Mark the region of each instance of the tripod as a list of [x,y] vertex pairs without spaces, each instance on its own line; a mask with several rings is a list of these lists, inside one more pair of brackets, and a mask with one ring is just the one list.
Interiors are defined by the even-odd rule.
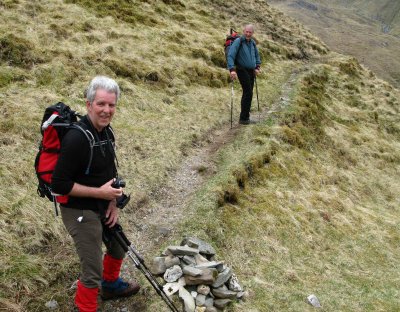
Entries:
[[160,284],[154,276],[149,270],[146,265],[143,258],[127,238],[124,233],[120,224],[116,224],[111,228],[104,226],[104,235],[106,240],[110,240],[112,235],[114,237],[124,250],[128,256],[133,262],[137,269],[139,269],[150,283],[157,293],[164,301],[173,312],[180,312],[165,292]]

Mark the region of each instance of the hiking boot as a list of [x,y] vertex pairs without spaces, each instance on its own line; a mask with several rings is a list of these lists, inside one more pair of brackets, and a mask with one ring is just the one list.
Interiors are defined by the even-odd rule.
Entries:
[[127,297],[131,296],[135,294],[139,291],[140,287],[139,283],[133,282],[125,282],[119,277],[116,281],[112,282],[110,282],[102,281],[101,294],[101,296],[104,301],[107,300],[114,299],[122,297]]
[[256,124],[257,122],[253,120],[247,119],[249,120],[239,120],[239,124],[243,125]]

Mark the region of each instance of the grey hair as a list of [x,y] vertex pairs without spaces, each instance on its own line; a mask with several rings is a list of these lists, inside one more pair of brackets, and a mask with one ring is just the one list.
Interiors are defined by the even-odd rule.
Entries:
[[94,100],[96,95],[96,90],[101,89],[105,90],[110,93],[115,93],[117,102],[120,96],[120,89],[116,81],[108,77],[104,76],[97,76],[92,79],[85,93],[86,100],[90,102],[88,103],[93,103]]
[[248,24],[244,26],[243,30],[245,30],[247,28],[251,28],[254,33],[254,25],[252,24]]

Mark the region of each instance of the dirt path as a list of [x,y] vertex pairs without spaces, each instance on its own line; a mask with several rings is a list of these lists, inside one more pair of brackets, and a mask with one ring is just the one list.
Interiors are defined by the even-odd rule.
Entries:
[[[152,194],[152,200],[134,213],[135,220],[129,220],[129,233],[125,233],[144,257],[147,264],[150,264],[151,258],[150,251],[158,248],[164,240],[174,236],[174,225],[178,223],[189,216],[188,204],[196,191],[200,189],[207,179],[216,172],[215,159],[219,151],[227,144],[232,142],[242,127],[252,127],[238,125],[236,120],[231,130],[230,123],[217,130],[210,132],[202,144],[192,150],[166,184],[159,189],[156,193]],[[151,311],[146,308],[146,296],[156,296],[155,292],[148,283],[143,286],[144,290],[133,300],[123,300],[103,303],[102,312],[116,312]],[[291,91],[300,73],[304,71],[304,67],[294,70],[289,78],[282,86],[280,98],[274,103],[260,113],[260,119],[264,120],[270,115],[282,110],[285,106],[289,105]],[[128,280],[142,273],[135,270],[131,261],[126,259],[122,271],[122,276]],[[252,119],[258,120],[258,112],[252,113]],[[164,305],[159,311],[164,311],[165,304],[159,299],[160,305]],[[235,96],[238,102],[240,93]],[[253,104],[257,102],[254,95]]]

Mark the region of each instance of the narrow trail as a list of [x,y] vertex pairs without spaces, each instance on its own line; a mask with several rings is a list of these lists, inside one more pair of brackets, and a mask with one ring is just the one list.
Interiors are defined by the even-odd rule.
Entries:
[[[149,250],[161,240],[168,236],[173,236],[174,224],[178,223],[184,218],[188,217],[188,212],[186,208],[193,195],[210,177],[216,173],[216,168],[215,159],[219,152],[224,146],[233,142],[242,127],[252,127],[252,125],[242,126],[235,121],[232,130],[230,127],[230,123],[208,134],[207,139],[199,146],[193,149],[190,155],[185,158],[181,165],[165,184],[152,196],[152,201],[135,215],[140,220],[136,220],[131,221],[138,232],[140,239],[137,243],[137,247],[145,253]],[[261,122],[266,119],[271,115],[282,110],[285,106],[289,105],[290,93],[297,78],[301,70],[294,70],[287,81],[282,85],[281,94],[278,100],[270,106],[261,111],[259,117],[257,111],[252,113],[252,119],[256,121],[260,117]],[[235,96],[236,106],[240,98],[241,92],[237,92]],[[256,104],[255,94],[254,93],[253,104],[254,108]]]
[[[208,179],[216,173],[216,158],[220,150],[226,145],[233,142],[242,127],[250,127],[254,125],[240,126],[235,120],[232,130],[229,122],[219,129],[211,131],[200,145],[192,149],[190,153],[183,161],[181,165],[171,176],[167,182],[152,195],[152,200],[133,214],[129,223],[129,234],[126,230],[127,235],[139,252],[144,256],[146,263],[150,265],[151,257],[150,252],[160,247],[163,242],[170,237],[174,237],[174,226],[190,216],[190,210],[188,206],[195,192],[199,190]],[[281,111],[290,104],[290,94],[299,75],[306,70],[307,66],[294,69],[286,82],[282,85],[280,97],[269,107],[267,107],[258,114],[257,110],[252,113],[252,119],[263,121],[273,114]],[[104,303],[102,308],[104,312],[121,311],[119,312],[149,311],[146,307],[146,296],[157,296],[155,292],[147,282],[143,286],[144,290],[132,300],[123,300]],[[133,279],[141,273],[134,269],[133,263],[129,259],[125,259],[121,275],[126,279]],[[241,91],[235,93],[235,106],[240,100]],[[256,95],[254,91],[253,106],[257,105]],[[151,293],[146,294],[147,289],[151,289]],[[160,305],[164,305],[160,297]],[[263,107],[264,102],[259,104]]]

